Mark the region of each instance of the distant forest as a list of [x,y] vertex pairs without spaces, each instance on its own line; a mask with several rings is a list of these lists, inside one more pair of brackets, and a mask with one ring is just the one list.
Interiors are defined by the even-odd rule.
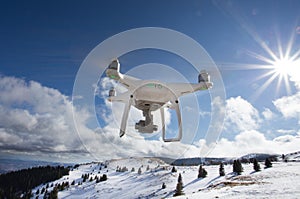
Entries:
[[58,166],[54,167],[50,166],[37,167],[15,171],[0,175],[0,199],[31,198],[31,190],[40,184],[44,184],[58,179],[65,175],[69,175],[69,169],[62,166]]

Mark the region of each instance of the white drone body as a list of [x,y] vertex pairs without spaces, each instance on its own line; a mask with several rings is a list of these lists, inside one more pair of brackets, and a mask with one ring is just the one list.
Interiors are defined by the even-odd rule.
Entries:
[[[162,128],[163,140],[166,142],[180,141],[182,137],[182,124],[179,100],[180,96],[195,92],[201,90],[206,90],[212,87],[213,83],[210,81],[210,77],[206,71],[201,71],[198,77],[198,83],[167,83],[156,80],[143,80],[120,73],[120,62],[116,59],[109,64],[106,74],[109,78],[116,80],[129,90],[117,96],[113,87],[109,92],[109,96],[108,100],[111,102],[123,102],[125,105],[119,134],[121,138],[125,133],[130,107],[133,106],[142,111],[145,118],[145,120],[141,120],[135,125],[135,129],[142,133],[152,133],[158,130],[158,126],[153,123],[153,117],[152,112],[160,109],[162,124]],[[175,109],[177,115],[179,132],[176,138],[166,138],[165,129],[165,125],[164,108],[168,108]]]

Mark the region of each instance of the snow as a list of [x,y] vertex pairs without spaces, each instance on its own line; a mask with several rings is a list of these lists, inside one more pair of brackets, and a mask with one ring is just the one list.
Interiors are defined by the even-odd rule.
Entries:
[[[253,164],[243,164],[244,171],[241,175],[237,176],[232,173],[232,165],[224,165],[226,175],[222,177],[219,176],[219,166],[204,166],[208,173],[208,177],[198,179],[198,166],[186,166],[176,167],[177,173],[171,173],[172,166],[166,164],[161,160],[154,158],[130,158],[128,159],[112,160],[105,163],[93,163],[81,165],[77,168],[70,171],[69,175],[53,182],[53,184],[69,181],[70,185],[74,179],[76,183],[65,190],[58,193],[58,198],[172,198],[175,190],[179,173],[182,175],[184,196],[173,197],[177,198],[247,198],[300,198],[300,162],[273,162],[273,168],[264,169],[264,164],[260,162],[261,172],[254,172],[253,168]],[[82,181],[81,175],[88,173],[93,177],[107,174],[108,180],[97,183],[94,179],[91,183],[88,178],[88,180],[80,185],[77,183]],[[129,170],[125,172],[117,172],[116,168],[126,166]],[[41,185],[33,190],[34,193],[39,189],[47,185]],[[166,183],[166,189],[161,189],[162,183]],[[141,168],[142,173],[138,174],[138,168]],[[37,198],[44,198],[41,193]],[[38,195],[33,194],[33,199]],[[49,192],[53,188],[47,188]],[[131,172],[132,167],[136,170]],[[107,168],[103,167],[107,164]]]

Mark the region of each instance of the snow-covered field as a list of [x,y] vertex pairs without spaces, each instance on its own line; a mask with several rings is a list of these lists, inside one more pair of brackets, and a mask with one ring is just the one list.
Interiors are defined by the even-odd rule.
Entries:
[[[75,180],[75,185],[71,185],[66,189],[58,193],[58,198],[157,198],[172,198],[176,187],[178,175],[181,173],[183,181],[185,195],[175,198],[300,198],[300,162],[274,162],[272,168],[264,169],[264,165],[260,163],[262,170],[259,172],[254,172],[253,168],[253,164],[243,164],[244,172],[238,176],[233,175],[232,170],[232,165],[224,165],[226,176],[219,178],[219,166],[204,166],[208,173],[207,177],[198,179],[198,167],[194,166],[190,167],[176,167],[177,173],[171,173],[172,166],[166,164],[159,159],[151,158],[129,158],[131,159],[112,160],[107,162],[107,169],[103,164],[93,163],[81,165],[77,168],[72,170],[69,175],[53,182],[53,184],[67,182],[70,184]],[[89,174],[89,178],[106,174],[108,178],[108,181],[98,182],[88,180],[81,184],[82,180],[82,174]],[[36,189],[40,190],[47,185],[41,185],[33,190],[34,195],[33,198],[43,198],[43,194],[36,195]],[[116,172],[116,168],[126,166],[129,170],[125,172]],[[166,183],[166,188],[162,190],[162,183]],[[142,173],[138,174],[138,168],[141,168]],[[49,187],[48,193],[54,188]]]

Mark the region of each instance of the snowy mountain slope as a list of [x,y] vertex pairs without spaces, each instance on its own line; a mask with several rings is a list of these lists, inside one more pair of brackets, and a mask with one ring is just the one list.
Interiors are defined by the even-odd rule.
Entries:
[[187,194],[183,197],[177,197],[180,198],[247,198],[300,198],[300,163],[281,163],[273,163],[273,168],[264,169],[260,172],[253,172],[252,164],[247,165],[243,165],[245,172],[240,176],[231,177],[220,180],[214,180],[210,185],[205,188],[199,190],[193,194]]
[[[253,164],[243,164],[244,172],[239,176],[232,175],[232,165],[225,165],[224,168],[227,175],[223,177],[219,177],[219,166],[204,166],[208,173],[208,177],[201,179],[197,179],[198,171],[198,166],[187,166],[177,167],[177,173],[171,173],[172,166],[164,164],[161,160],[154,158],[131,158],[129,159],[112,160],[105,163],[93,163],[79,166],[78,168],[72,170],[69,175],[57,180],[52,184],[67,182],[71,185],[67,189],[58,192],[58,198],[169,198],[173,197],[174,191],[176,187],[178,175],[182,174],[185,196],[176,198],[252,198],[300,198],[300,162],[291,162],[287,163],[281,162],[273,163],[273,167],[265,170],[260,162],[262,172],[253,172]],[[95,178],[95,176],[101,177],[103,174],[107,174],[108,180],[96,183],[96,180],[90,181],[90,177]],[[116,167],[122,168],[126,166],[129,170],[125,172],[117,172]],[[89,179],[83,183],[82,175],[89,174]],[[48,185],[42,185],[32,190],[35,194],[38,188],[40,190]],[[34,194],[33,197],[43,198],[43,193],[38,195]],[[162,183],[166,183],[166,188],[162,190]],[[47,191],[49,192],[54,188],[50,185]],[[138,174],[138,168],[141,168],[142,173]],[[135,171],[131,171],[133,167]],[[74,180],[75,184],[71,184]]]
[[292,153],[290,153],[285,155],[285,159],[288,161],[300,161],[300,151]]

